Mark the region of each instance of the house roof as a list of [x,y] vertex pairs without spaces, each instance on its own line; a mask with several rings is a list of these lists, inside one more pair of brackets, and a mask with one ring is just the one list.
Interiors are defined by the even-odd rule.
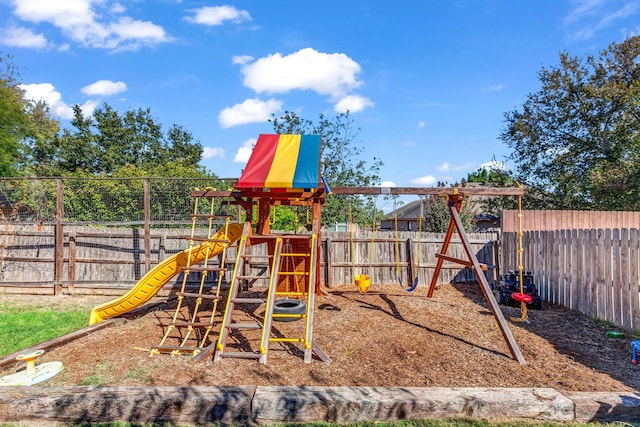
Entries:
[[400,208],[390,212],[386,215],[386,219],[395,219],[396,215],[397,215],[398,220],[402,220],[406,221],[413,220],[418,220],[422,215],[424,211],[424,206],[425,200],[421,198],[420,200],[416,200],[409,203],[400,207]]

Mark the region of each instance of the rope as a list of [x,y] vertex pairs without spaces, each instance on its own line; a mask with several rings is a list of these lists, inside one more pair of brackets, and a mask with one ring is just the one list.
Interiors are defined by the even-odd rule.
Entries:
[[[524,252],[523,243],[522,216],[523,218],[522,209],[522,198],[521,194],[518,198],[518,267],[519,275],[520,295],[524,294],[523,261],[523,256]],[[529,323],[527,311],[527,304],[523,301],[521,301],[521,316],[517,318],[512,317],[511,320],[518,322],[522,322]],[[520,184],[516,182],[516,186],[520,187]]]

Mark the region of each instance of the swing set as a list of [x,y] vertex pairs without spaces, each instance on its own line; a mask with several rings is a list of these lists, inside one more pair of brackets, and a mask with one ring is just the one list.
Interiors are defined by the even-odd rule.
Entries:
[[[479,262],[474,252],[459,215],[465,197],[476,195],[483,196],[521,196],[525,193],[521,187],[511,188],[495,188],[485,187],[464,188],[381,187],[332,187],[332,193],[338,195],[351,195],[355,194],[368,195],[412,195],[425,196],[429,195],[445,197],[450,218],[449,225],[440,252],[435,255],[437,260],[434,272],[427,293],[427,297],[433,297],[439,276],[445,261],[462,265],[472,269],[488,306],[492,313],[509,348],[512,357],[522,364],[526,363],[524,358],[512,334],[484,273],[488,270],[488,266]],[[466,255],[467,259],[457,258],[446,254],[455,231],[457,233]],[[396,274],[399,273],[399,232],[396,218],[394,218],[396,237]],[[416,273],[414,281],[406,290],[414,290],[418,282]],[[523,299],[522,303],[526,309],[526,295],[522,291]],[[397,274],[398,280],[402,286],[401,275]]]

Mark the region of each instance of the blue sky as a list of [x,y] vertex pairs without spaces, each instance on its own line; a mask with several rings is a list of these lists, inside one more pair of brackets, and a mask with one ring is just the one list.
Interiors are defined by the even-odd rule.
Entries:
[[380,158],[384,163],[381,179],[389,186],[432,186],[438,181],[455,182],[494,158],[501,162],[509,152],[499,140],[505,112],[522,106],[528,93],[539,90],[537,74],[541,67],[555,65],[562,50],[578,56],[597,52],[632,35],[640,34],[640,4],[635,0],[455,0],[425,1],[327,0],[320,2],[293,0],[211,2],[166,0],[0,0],[0,52],[12,55],[29,97],[46,100],[63,124],[68,124],[72,105],[79,104],[88,114],[104,101],[121,112],[148,107],[165,130],[175,123],[184,126],[205,148],[204,166],[221,177],[239,177],[258,134],[274,132],[268,118],[288,110],[315,121],[321,113],[331,118],[347,109],[361,130],[355,142],[364,146],[364,159]]

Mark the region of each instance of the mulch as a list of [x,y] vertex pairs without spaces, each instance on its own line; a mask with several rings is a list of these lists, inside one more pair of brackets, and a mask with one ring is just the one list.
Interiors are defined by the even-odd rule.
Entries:
[[[610,326],[575,311],[543,302],[542,310],[529,310],[529,323],[509,321],[509,327],[526,361],[524,366],[512,358],[503,336],[476,283],[440,285],[433,298],[426,297],[427,287],[420,286],[413,293],[407,293],[398,285],[372,286],[368,293],[361,293],[351,284],[330,289],[328,296],[317,296],[313,331],[314,341],[333,360],[328,364],[315,357],[310,364],[303,363],[303,352],[298,343],[271,343],[266,366],[248,359],[226,359],[213,363],[211,357],[196,363],[190,356],[152,355],[145,350],[158,345],[163,338],[167,323],[175,313],[176,301],[172,298],[148,306],[139,316],[120,325],[98,331],[48,351],[38,361],[63,361],[64,371],[48,381],[46,385],[200,385],[223,386],[254,385],[266,386],[287,385],[330,386],[477,387],[551,387],[561,391],[632,391],[640,388],[640,366],[630,364],[632,335],[626,332],[622,338],[607,337]],[[229,346],[256,348],[259,337],[249,332],[237,332],[230,335]],[[274,322],[274,335],[300,336],[303,322]],[[520,308],[500,306],[507,319],[520,316]],[[262,314],[257,306],[245,313],[248,319]],[[0,375],[5,375],[23,367],[16,365],[1,369]],[[83,297],[66,297],[69,304],[80,304]],[[179,316],[190,316],[194,307],[184,307]],[[210,316],[205,305],[199,311]],[[11,299],[12,295],[3,295],[4,300]],[[170,336],[165,343],[176,341]]]

